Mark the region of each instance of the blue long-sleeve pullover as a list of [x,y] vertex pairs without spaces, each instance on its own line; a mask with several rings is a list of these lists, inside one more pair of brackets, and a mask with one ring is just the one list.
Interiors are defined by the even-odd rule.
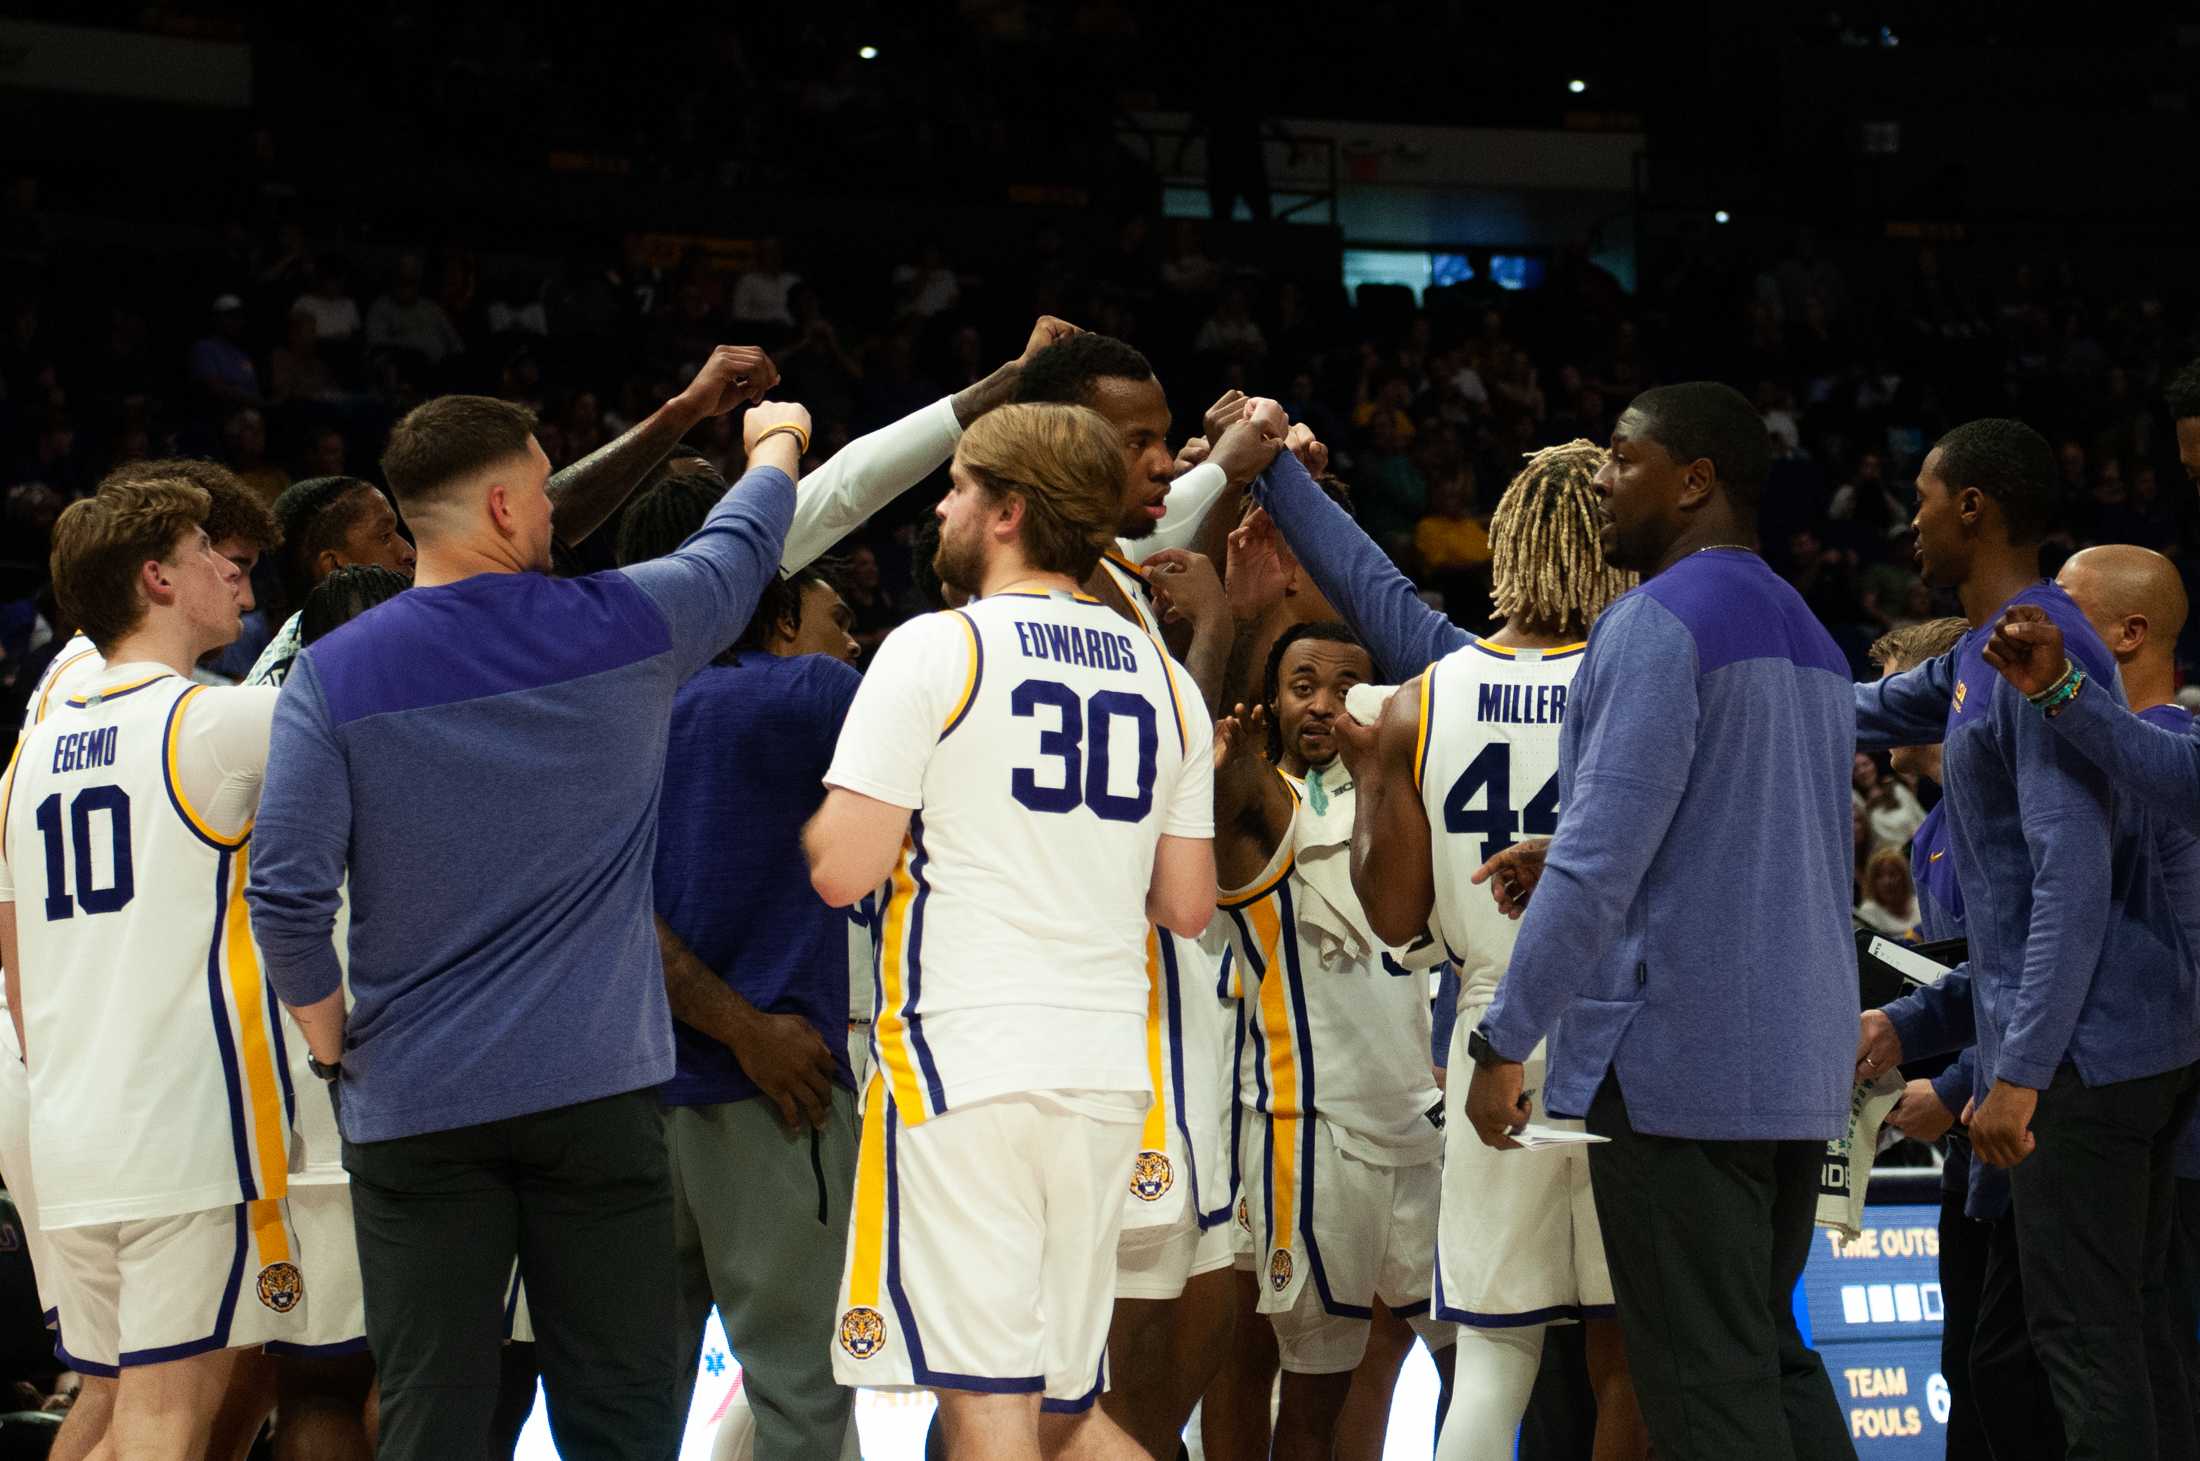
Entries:
[[[2043,1090],[2066,1059],[2089,1086],[2155,1074],[2200,1060],[2200,997],[2179,918],[2170,901],[2146,816],[2136,797],[2116,795],[2107,775],[2049,728],[2049,722],[1981,658],[1997,614],[1944,657],[1900,675],[1854,687],[1859,742],[1870,747],[1942,742],[1945,789],[1955,830],[1952,851],[1964,897],[1982,1077]],[[2109,655],[2065,592],[2040,583],[2010,601],[2040,606],[2061,626],[2071,653],[2107,692],[2092,699],[2122,698]]]

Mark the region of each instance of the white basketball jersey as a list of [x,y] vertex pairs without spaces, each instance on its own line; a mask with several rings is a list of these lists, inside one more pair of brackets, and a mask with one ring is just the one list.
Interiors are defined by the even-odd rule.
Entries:
[[70,638],[48,664],[26,706],[21,732],[26,733],[50,714],[53,708],[101,672],[104,667],[104,660],[88,638],[80,632]]
[[[18,924],[30,1088],[32,1160],[39,1176],[40,1220],[48,1228],[103,1224],[189,1212],[286,1195],[292,1099],[277,1003],[256,956],[243,900],[250,820],[227,817],[236,785],[255,804],[275,691],[204,688],[171,672],[120,667],[23,737],[0,795],[0,831]],[[178,774],[180,738],[227,735],[258,743],[258,765],[223,780],[219,813]]]
[[[1151,1095],[1125,1217],[1126,1229],[1176,1222],[1184,1196],[1200,1207],[1202,1225],[1212,1226],[1227,1218],[1229,1196],[1223,1164],[1223,1115],[1228,1100],[1217,1103],[1214,1092],[1222,1091],[1228,1029],[1218,1010],[1192,1003],[1187,992],[1215,983],[1226,939],[1187,940],[1160,928],[1148,932],[1146,958],[1149,976],[1148,1061]],[[1101,569],[1116,586],[1146,634],[1161,644],[1162,630],[1145,570],[1132,560],[1120,539],[1116,550],[1103,556]]]
[[[1291,830],[1259,880],[1220,901],[1231,925],[1242,977],[1246,1046],[1240,1101],[1281,1124],[1317,1114],[1338,1129],[1340,1144],[1378,1165],[1404,1165],[1434,1157],[1441,1148],[1440,1099],[1430,1067],[1431,1015],[1425,973],[1408,967],[1406,952],[1356,940],[1368,937],[1345,867],[1355,796],[1348,780],[1330,791],[1320,820],[1307,805],[1304,783],[1279,771],[1297,802]],[[1333,872],[1312,883],[1304,860],[1311,854],[1331,859]],[[1361,930],[1355,935],[1338,928],[1340,912]],[[1343,775],[1341,762],[1326,771],[1325,780]],[[1350,909],[1336,910],[1329,897],[1351,901]],[[1327,821],[1330,835],[1319,835],[1315,822]]]
[[1144,570],[1119,551],[1104,556],[1101,565],[1136,614],[1146,633],[1158,642],[1162,637],[1162,626],[1152,600],[1151,590]]
[[1538,650],[1497,646],[1479,638],[1428,667],[1421,679],[1415,777],[1432,831],[1436,920],[1458,973],[1460,1008],[1484,1005],[1494,999],[1517,936],[1518,925],[1498,910],[1487,886],[1472,885],[1469,877],[1490,857],[1521,840],[1550,837],[1557,828],[1559,746],[1567,696],[1586,644]]
[[902,1122],[911,1125],[958,1105],[1020,1090],[1149,1090],[1146,901],[1160,835],[1212,836],[1211,723],[1183,673],[1157,644],[1088,594],[1002,594],[902,625],[882,644],[850,710],[826,782],[915,811],[880,917],[873,1051]]

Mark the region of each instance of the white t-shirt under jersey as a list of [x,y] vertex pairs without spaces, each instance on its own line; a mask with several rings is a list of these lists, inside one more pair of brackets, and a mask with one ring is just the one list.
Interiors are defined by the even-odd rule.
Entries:
[[883,642],[849,711],[826,782],[916,812],[882,912],[874,1050],[902,1122],[913,1125],[954,1105],[1027,1090],[1144,1091],[1147,1087],[1146,903],[1159,836],[1212,837],[1211,722],[1183,672],[1156,643],[1087,594],[1003,594],[905,623]]

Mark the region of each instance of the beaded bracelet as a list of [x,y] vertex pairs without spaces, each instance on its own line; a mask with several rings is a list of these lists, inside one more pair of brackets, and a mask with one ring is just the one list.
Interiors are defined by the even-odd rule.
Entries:
[[2067,658],[2064,674],[2046,690],[2037,695],[2028,698],[2050,718],[2055,717],[2079,692],[2087,678],[2084,671]]

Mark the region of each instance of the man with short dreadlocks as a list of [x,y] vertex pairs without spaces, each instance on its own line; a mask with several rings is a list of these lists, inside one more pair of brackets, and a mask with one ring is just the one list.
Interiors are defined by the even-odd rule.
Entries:
[[[1534,453],[1501,498],[1491,524],[1493,597],[1504,626],[1488,638],[1472,638],[1402,687],[1374,728],[1344,718],[1337,737],[1360,790],[1352,857],[1353,880],[1373,928],[1387,942],[1402,943],[1430,927],[1441,936],[1460,980],[1450,1069],[1472,1070],[1465,1044],[1495,997],[1514,944],[1515,927],[1468,875],[1518,839],[1549,836],[1557,826],[1559,743],[1568,694],[1596,616],[1636,578],[1607,564],[1599,546],[1593,481],[1607,453],[1580,440]],[[1508,1457],[1539,1368],[1546,1325],[1587,1323],[1590,1372],[1598,1394],[1597,1457],[1641,1457],[1647,1444],[1632,1392],[1584,1148],[1570,1147],[1525,1160],[1484,1147],[1462,1109],[1469,1083],[1462,1076],[1447,1085],[1446,1145],[1433,1302],[1435,1318],[1460,1325],[1453,1390],[1438,1453],[1447,1461]],[[1529,1086],[1542,1086],[1545,1050],[1539,1043],[1527,1060]]]

